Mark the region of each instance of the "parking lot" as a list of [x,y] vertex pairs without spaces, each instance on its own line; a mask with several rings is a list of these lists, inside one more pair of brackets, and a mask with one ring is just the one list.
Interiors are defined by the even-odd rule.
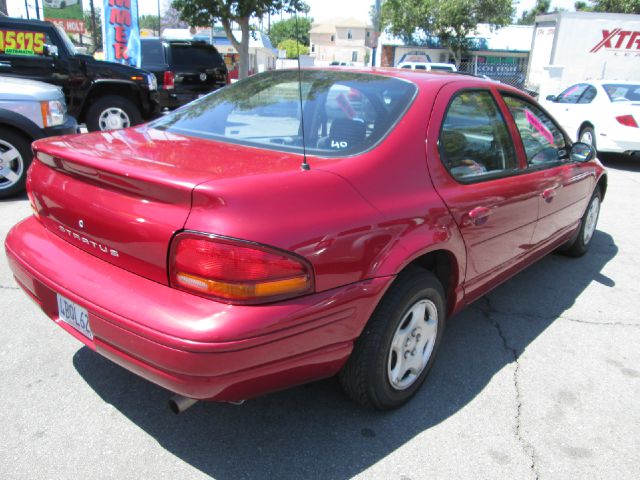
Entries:
[[[213,477],[220,480],[268,478],[281,479],[340,479],[353,477],[383,479],[462,478],[546,479],[591,478],[638,479],[640,456],[640,294],[640,208],[640,159],[606,156],[610,184],[591,251],[579,260],[552,254],[520,274],[451,320],[428,383],[409,404],[397,411],[382,413],[366,412],[346,399],[334,378],[248,401],[242,406],[200,403],[180,416],[174,416],[166,406],[170,394],[98,356],[49,321],[14,283],[3,254],[0,260],[0,299],[4,320],[0,335],[1,412],[0,479],[120,478],[189,479]],[[0,202],[0,226],[3,240],[10,226],[31,213],[26,197]]]

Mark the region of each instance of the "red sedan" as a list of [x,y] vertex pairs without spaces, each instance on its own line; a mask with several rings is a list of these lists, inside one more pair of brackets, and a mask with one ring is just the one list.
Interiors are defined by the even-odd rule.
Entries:
[[181,411],[197,399],[233,402],[337,374],[348,395],[362,404],[382,410],[405,403],[423,383],[434,360],[448,317],[547,253],[560,248],[574,256],[585,254],[592,240],[607,185],[606,175],[591,146],[572,142],[552,118],[529,97],[505,85],[459,75],[378,69],[279,71],[260,74],[202,98],[150,124],[130,129],[36,141],[27,186],[34,215],[15,226],[6,239],[6,251],[16,280],[52,320],[94,350],[135,373],[174,392],[174,408]]

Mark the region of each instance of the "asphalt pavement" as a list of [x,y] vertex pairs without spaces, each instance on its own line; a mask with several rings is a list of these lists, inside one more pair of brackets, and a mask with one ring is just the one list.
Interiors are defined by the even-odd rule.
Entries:
[[[351,403],[332,379],[251,400],[240,406],[200,402],[179,417],[167,409],[168,392],[139,378],[95,354],[51,322],[14,283],[4,255],[0,255],[0,304],[3,319],[0,331],[0,479],[222,479],[412,479],[636,479],[640,477],[640,252],[640,160],[608,156],[609,186],[590,253],[578,260],[552,254],[524,271],[451,320],[428,382],[408,405],[391,413],[368,412]],[[30,214],[26,197],[0,202],[0,232],[3,239],[11,225]]]

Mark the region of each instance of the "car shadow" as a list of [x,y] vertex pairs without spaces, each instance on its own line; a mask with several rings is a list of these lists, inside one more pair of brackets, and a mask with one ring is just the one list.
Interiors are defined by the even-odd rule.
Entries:
[[635,172],[640,172],[640,155],[633,156],[629,155],[610,153],[599,153],[598,157],[606,168],[624,171]]
[[206,474],[222,480],[241,478],[347,478],[357,474],[379,461],[425,430],[446,420],[472,401],[501,369],[510,362],[567,310],[590,283],[595,281],[612,288],[616,281],[601,274],[604,266],[619,252],[611,236],[597,230],[589,254],[577,259],[551,254],[519,274],[455,317],[449,324],[437,359],[427,382],[412,401],[399,410],[383,413],[367,411],[350,402],[341,391],[335,378],[250,400],[240,406],[200,402],[179,417],[171,414],[166,404],[170,394],[165,390],[141,379],[84,347],[74,355],[73,362],[77,371],[99,396],[159,442],[167,451]]

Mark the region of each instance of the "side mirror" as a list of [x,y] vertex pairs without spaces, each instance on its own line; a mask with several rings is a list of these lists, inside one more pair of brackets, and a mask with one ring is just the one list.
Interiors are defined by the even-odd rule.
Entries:
[[556,102],[557,98],[557,96],[553,95],[548,95],[546,98],[546,100],[552,102]]
[[49,56],[52,57],[57,58],[59,54],[58,47],[54,45],[45,44],[44,47],[44,52],[45,56]]
[[570,160],[574,162],[578,162],[580,163],[587,162],[595,158],[596,154],[595,148],[591,145],[586,143],[581,142],[577,142],[572,145],[570,153]]

